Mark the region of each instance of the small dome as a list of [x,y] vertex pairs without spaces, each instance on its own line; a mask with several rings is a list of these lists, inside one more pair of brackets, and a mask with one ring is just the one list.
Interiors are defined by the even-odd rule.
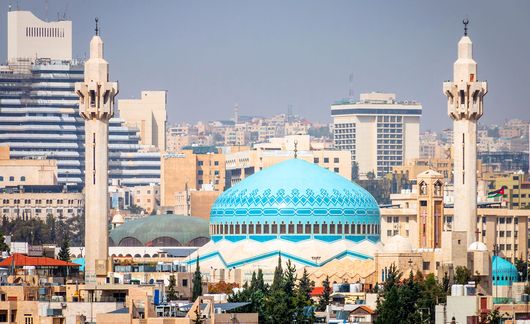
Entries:
[[124,217],[118,212],[113,216],[111,224],[116,224],[116,225],[120,224],[120,225],[125,223]]
[[470,252],[487,252],[488,250],[487,246],[483,243],[478,241],[475,241],[469,245],[467,251]]
[[209,241],[209,230],[208,221],[197,217],[169,214],[161,215],[148,216],[134,220],[129,221],[122,225],[115,228],[110,231],[110,243],[117,246],[201,246]]
[[517,269],[513,264],[501,257],[497,256],[493,256],[492,261],[492,275],[493,285],[500,286],[511,286],[513,282],[518,282],[518,273]]
[[412,245],[408,239],[399,235],[394,235],[396,236],[391,237],[384,246],[383,248],[383,252],[386,253],[408,253],[412,252]]

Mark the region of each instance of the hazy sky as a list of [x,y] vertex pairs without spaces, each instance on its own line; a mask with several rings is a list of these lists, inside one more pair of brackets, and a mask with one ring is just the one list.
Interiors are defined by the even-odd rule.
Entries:
[[111,79],[120,81],[120,98],[137,98],[142,89],[168,89],[168,113],[170,122],[222,119],[231,118],[235,102],[240,105],[240,114],[269,115],[286,112],[288,105],[292,105],[294,112],[312,120],[326,122],[331,121],[329,106],[333,101],[349,96],[349,73],[354,73],[354,93],[377,91],[396,92],[399,100],[417,100],[423,104],[422,129],[440,129],[451,125],[446,113],[446,100],[442,93],[442,81],[452,78],[452,65],[456,58],[456,45],[463,33],[462,18],[468,15],[471,21],[469,34],[473,41],[475,58],[479,65],[478,79],[489,80],[489,92],[485,100],[485,114],[481,121],[485,123],[501,123],[504,119],[513,117],[530,119],[530,1],[424,1],[327,1],[321,0],[213,1],[157,1],[1,0],[0,60],[4,62],[6,54],[6,21],[8,5],[33,12],[40,18],[57,19],[57,12],[74,21],[74,56],[83,58],[88,51],[88,43],[94,32],[94,17],[99,16],[106,57],[110,64]]

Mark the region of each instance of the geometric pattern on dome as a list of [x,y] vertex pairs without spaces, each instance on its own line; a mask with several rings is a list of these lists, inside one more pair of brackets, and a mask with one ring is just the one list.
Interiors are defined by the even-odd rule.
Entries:
[[317,192],[311,189],[307,189],[302,192],[298,189],[293,189],[288,192],[284,189],[279,189],[273,193],[271,189],[266,189],[262,190],[256,189],[250,191],[246,189],[239,190],[235,187],[226,192],[217,199],[211,211],[212,216],[234,215],[241,216],[255,216],[262,215],[262,211],[268,215],[298,215],[302,216],[313,215],[316,209],[319,215],[331,215],[336,216],[345,215],[378,215],[379,211],[376,203],[373,198],[356,190],[346,189],[339,190],[335,189],[329,190],[322,188]]

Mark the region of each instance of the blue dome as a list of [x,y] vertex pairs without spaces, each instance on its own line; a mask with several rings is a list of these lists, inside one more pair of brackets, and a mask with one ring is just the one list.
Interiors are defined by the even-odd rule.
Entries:
[[317,165],[298,159],[291,159],[265,169],[245,179],[219,196],[212,207],[210,220],[212,239],[216,236],[247,235],[265,235],[274,236],[279,234],[352,236],[363,236],[379,242],[380,224],[380,215],[377,202],[365,189],[339,175]]
[[492,261],[492,275],[493,285],[504,286],[511,286],[513,282],[518,282],[518,273],[517,269],[513,264],[501,257],[497,256],[493,256]]

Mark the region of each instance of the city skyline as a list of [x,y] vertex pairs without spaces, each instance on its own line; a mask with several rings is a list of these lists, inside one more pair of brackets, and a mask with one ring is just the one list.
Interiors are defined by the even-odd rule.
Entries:
[[[168,122],[225,119],[232,117],[234,104],[238,102],[241,115],[271,115],[285,112],[291,104],[295,113],[314,121],[330,122],[329,106],[336,100],[348,97],[350,90],[349,74],[354,73],[353,90],[355,99],[361,92],[380,91],[396,92],[398,100],[418,100],[425,109],[421,121],[421,130],[446,128],[450,126],[445,106],[445,99],[439,88],[439,80],[451,79],[446,69],[457,57],[452,44],[463,34],[462,18],[468,14],[470,35],[477,40],[477,59],[484,63],[479,75],[490,83],[491,90],[487,99],[488,111],[483,123],[499,123],[506,118],[524,118],[530,94],[526,91],[528,84],[521,76],[528,74],[530,68],[520,63],[530,54],[530,44],[515,41],[523,38],[530,27],[528,3],[511,3],[512,7],[495,5],[491,2],[471,2],[459,5],[461,14],[445,13],[439,8],[442,4],[409,2],[405,5],[360,2],[323,4],[308,2],[301,6],[293,2],[286,3],[250,4],[240,2],[216,3],[159,3],[155,6],[135,1],[124,7],[122,2],[112,2],[104,13],[85,3],[59,1],[39,2],[20,1],[11,3],[13,9],[30,10],[40,18],[54,20],[66,13],[66,18],[73,21],[73,57],[84,57],[87,49],[82,46],[94,33],[94,17],[99,16],[102,33],[108,41],[106,53],[113,65],[112,73],[121,84],[122,92],[118,99],[138,98],[140,90],[168,90]],[[1,3],[2,11],[6,13],[9,5],[9,1]],[[127,19],[116,19],[118,8]],[[431,17],[427,14],[434,10],[444,14]],[[6,34],[2,32],[0,42],[6,43]],[[0,21],[5,25],[7,14],[3,14]],[[5,61],[5,50],[0,53],[0,60]],[[424,46],[433,40],[435,46]],[[137,23],[148,19],[150,24]],[[161,37],[152,37],[153,33],[159,33]]]

